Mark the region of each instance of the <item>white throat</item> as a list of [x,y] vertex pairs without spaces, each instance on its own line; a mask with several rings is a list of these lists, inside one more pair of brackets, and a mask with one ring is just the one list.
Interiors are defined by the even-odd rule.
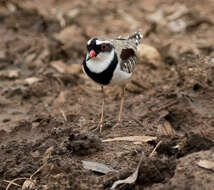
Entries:
[[[114,58],[114,51],[113,48],[111,52],[104,52],[106,53],[101,52],[95,57],[87,61],[86,62],[86,66],[90,69],[89,70],[95,73],[100,73],[104,71],[111,63],[111,62]],[[88,56],[88,55],[87,53],[86,60],[87,60]]]

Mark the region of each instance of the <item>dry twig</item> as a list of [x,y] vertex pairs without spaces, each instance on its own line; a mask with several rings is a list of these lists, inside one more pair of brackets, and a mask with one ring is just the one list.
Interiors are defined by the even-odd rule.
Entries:
[[154,153],[160,145],[162,142],[161,140],[155,147],[151,153],[150,152],[149,158],[151,158],[154,154]]
[[32,179],[34,175],[35,176],[46,164],[45,164],[43,165],[34,172],[30,177],[31,178],[24,178],[26,177],[20,178],[16,178],[11,181],[7,180],[5,180],[3,181],[8,183],[8,184],[5,190],[9,190],[10,186],[13,185],[17,186],[22,187],[22,186],[14,182],[20,180],[25,180],[25,181],[29,180],[30,181],[34,184],[35,184],[35,181]]
[[26,180],[30,178],[17,178],[15,179],[11,180],[13,181],[5,180],[5,181],[9,183],[6,188],[6,190],[10,189],[9,188],[12,184],[18,186],[20,185],[14,182],[20,180]]
[[60,109],[60,111],[65,121],[66,123],[67,121],[67,117],[64,111],[65,110]]

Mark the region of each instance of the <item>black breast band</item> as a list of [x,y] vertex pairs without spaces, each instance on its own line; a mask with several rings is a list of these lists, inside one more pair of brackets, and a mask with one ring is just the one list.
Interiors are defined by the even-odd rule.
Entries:
[[91,79],[98,83],[102,85],[108,85],[110,82],[112,78],[114,70],[115,70],[118,63],[118,59],[116,54],[114,54],[114,57],[111,63],[107,68],[108,69],[106,69],[100,73],[96,73],[91,71],[87,66],[86,63],[86,58],[83,62],[83,66],[86,73]]

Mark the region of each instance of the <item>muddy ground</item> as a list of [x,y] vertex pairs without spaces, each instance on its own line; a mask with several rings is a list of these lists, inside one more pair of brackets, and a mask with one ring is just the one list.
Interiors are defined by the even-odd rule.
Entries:
[[[0,1],[0,176],[0,190],[25,188],[27,182],[32,185],[31,189],[59,190],[70,189],[109,189],[115,181],[129,177],[136,168],[143,152],[143,156],[136,182],[129,185],[123,185],[115,189],[153,189],[158,190],[175,189],[214,190],[213,170],[214,164],[214,25],[214,0],[201,1],[197,0],[183,1],[159,0],[141,1],[123,0],[109,1],[49,0],[45,1],[13,0],[11,1]],[[98,86],[86,78],[80,67],[85,51],[85,45],[88,39],[94,36],[123,36],[140,29],[144,35],[143,43],[145,46],[132,79],[127,87],[122,126],[114,129],[110,128],[115,124],[119,108],[119,89],[115,87],[106,89],[107,96],[105,110],[105,127],[102,134],[90,130],[98,124],[102,95]],[[108,166],[118,171],[102,174],[83,168],[82,160],[98,162]],[[136,135],[157,137],[157,139],[146,142],[133,142],[123,141],[103,142],[101,141],[110,138]],[[149,158],[150,153],[161,140],[160,145],[153,156]],[[14,184],[8,183],[13,180]]]

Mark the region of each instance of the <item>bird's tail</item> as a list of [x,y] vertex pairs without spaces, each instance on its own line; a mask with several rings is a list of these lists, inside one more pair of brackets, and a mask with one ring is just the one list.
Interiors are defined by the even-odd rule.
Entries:
[[132,34],[127,38],[130,39],[136,40],[136,43],[139,44],[139,42],[143,37],[143,36],[140,32],[136,32]]

